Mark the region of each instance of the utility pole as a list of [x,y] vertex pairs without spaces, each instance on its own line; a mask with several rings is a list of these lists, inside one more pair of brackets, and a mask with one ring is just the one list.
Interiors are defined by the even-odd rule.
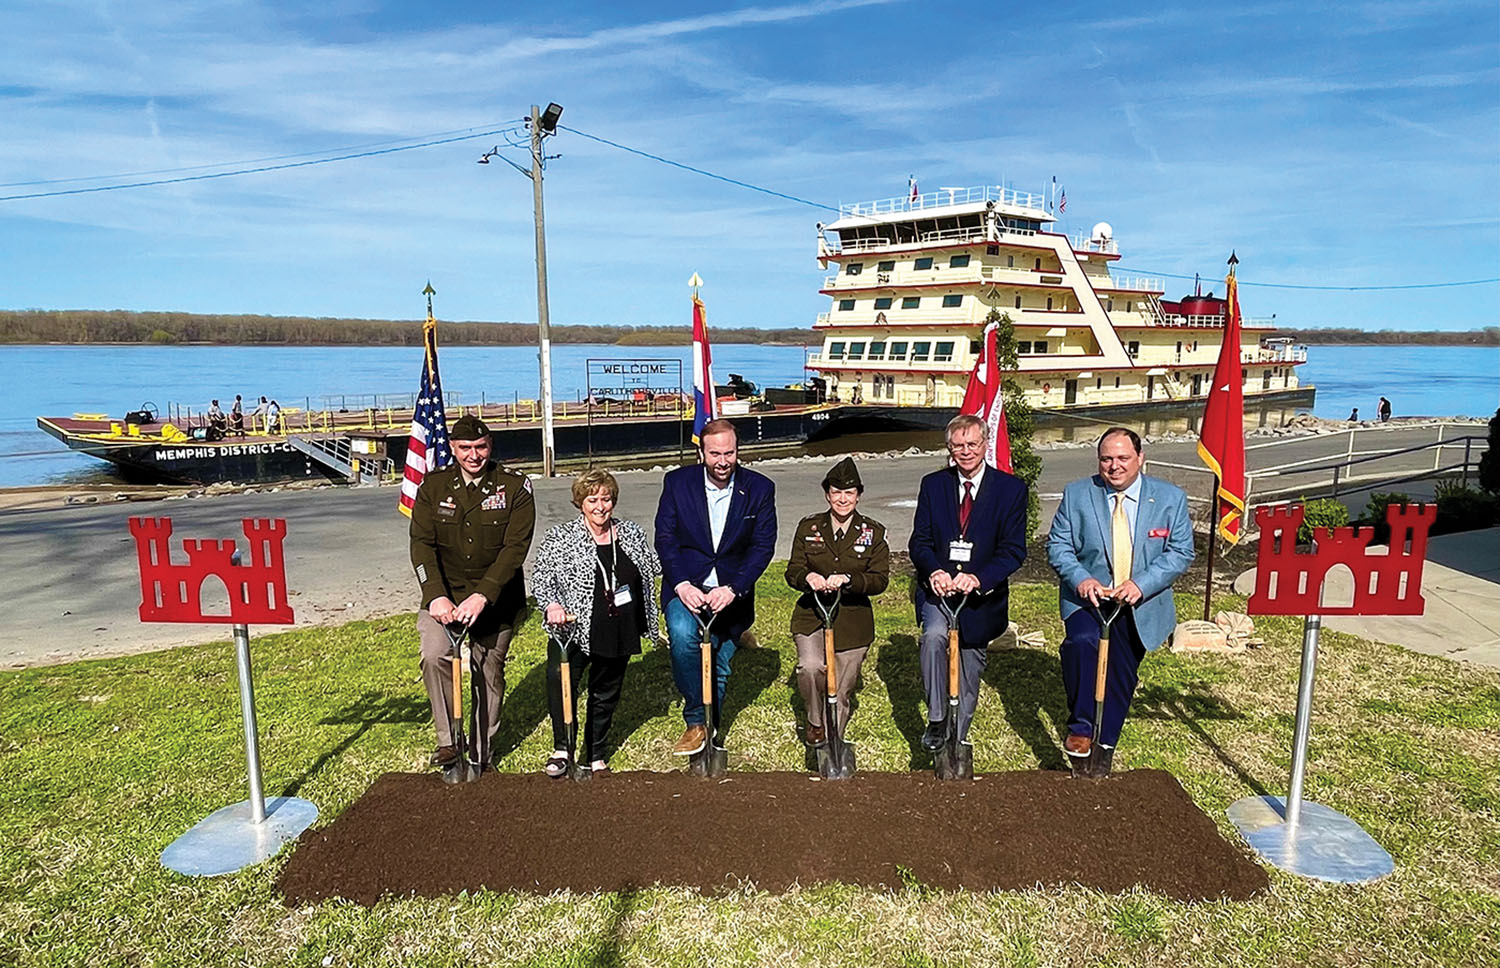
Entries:
[[[532,104],[530,111],[529,121],[532,164],[530,175],[533,186],[536,259],[540,385],[542,416],[542,441],[543,475],[550,478],[555,475],[555,445],[550,344],[550,333],[543,193],[543,133],[539,106]],[[556,117],[551,121],[555,131]]]

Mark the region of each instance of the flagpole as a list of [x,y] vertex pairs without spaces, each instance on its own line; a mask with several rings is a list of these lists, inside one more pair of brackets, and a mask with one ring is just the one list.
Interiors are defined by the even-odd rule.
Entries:
[[1218,497],[1219,479],[1216,474],[1213,478],[1213,487],[1210,500],[1210,514],[1208,538],[1207,571],[1204,598],[1204,610],[1203,617],[1204,621],[1210,621],[1213,576],[1217,541],[1217,535],[1219,504]]

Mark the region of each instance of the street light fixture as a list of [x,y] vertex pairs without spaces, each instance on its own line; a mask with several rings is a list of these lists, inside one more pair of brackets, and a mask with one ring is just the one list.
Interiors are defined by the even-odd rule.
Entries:
[[550,336],[543,197],[543,176],[544,162],[557,156],[544,156],[542,145],[544,137],[555,135],[563,107],[551,101],[544,112],[533,104],[526,122],[530,135],[531,166],[529,170],[501,154],[498,144],[478,158],[478,164],[489,164],[492,158],[499,158],[532,180],[533,188],[537,286],[539,359],[542,428],[543,474],[548,477],[555,476],[555,442],[551,369]]

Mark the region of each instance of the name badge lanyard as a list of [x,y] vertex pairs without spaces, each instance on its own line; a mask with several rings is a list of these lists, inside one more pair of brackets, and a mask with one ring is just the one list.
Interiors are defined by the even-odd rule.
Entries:
[[611,524],[610,545],[611,562],[610,567],[606,570],[603,560],[596,554],[595,560],[600,574],[604,581],[604,586],[607,591],[607,614],[611,617],[619,616],[620,595],[615,583],[615,577],[618,573],[618,540],[617,529]]

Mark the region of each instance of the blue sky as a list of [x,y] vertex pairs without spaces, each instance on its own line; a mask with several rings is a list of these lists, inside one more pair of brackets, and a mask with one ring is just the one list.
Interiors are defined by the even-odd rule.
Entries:
[[[827,205],[900,195],[912,173],[922,188],[1000,183],[1040,192],[1054,174],[1067,189],[1070,232],[1109,220],[1131,271],[1217,277],[1234,248],[1243,282],[1354,286],[1430,283],[1496,277],[1500,220],[1500,10],[1494,2],[1151,4],[940,5],[884,0],[822,0],[722,7],[687,3],[452,3],[8,0],[1,8],[0,195],[93,186],[109,182],[19,183],[224,163],[504,126],[536,103],[561,102],[566,126]],[[0,202],[0,308],[97,308],[416,318],[430,277],[440,318],[535,320],[530,183],[505,165],[473,163],[493,137],[293,170],[120,191]],[[552,319],[558,323],[688,324],[687,277],[699,272],[713,325],[804,326],[828,306],[818,290],[814,224],[828,213],[689,174],[564,132],[551,142],[546,194]],[[1408,292],[1328,293],[1244,286],[1244,312],[1292,325],[1459,329],[1497,324],[1496,285]],[[1170,298],[1192,285],[1169,279]]]

